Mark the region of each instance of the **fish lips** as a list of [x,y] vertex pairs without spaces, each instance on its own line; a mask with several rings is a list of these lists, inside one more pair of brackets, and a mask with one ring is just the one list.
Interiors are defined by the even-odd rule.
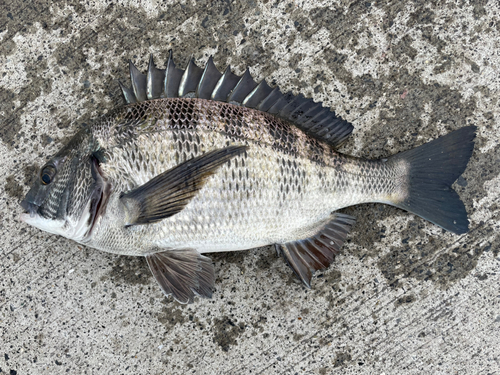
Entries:
[[40,214],[39,210],[46,196],[47,192],[45,187],[38,184],[35,184],[30,190],[25,197],[20,203],[21,206],[25,212],[21,216],[21,220],[26,222],[28,218],[32,218],[39,214]]
[[49,219],[45,217],[41,211],[39,206],[34,203],[29,198],[29,193],[24,200],[20,202],[21,207],[26,211],[20,215],[20,220],[30,225],[48,232],[61,235],[64,235],[65,220],[58,218]]
[[33,203],[29,201],[26,198],[20,202],[21,207],[24,209],[25,213],[27,213],[31,215],[34,215],[37,211],[39,207]]
[[[20,203],[21,207],[24,209],[25,213],[32,217],[36,216],[37,214],[43,217],[46,217],[40,209],[46,199],[49,192],[50,187],[39,184],[41,183],[36,183],[27,194],[24,199]],[[64,188],[61,198],[58,203],[58,209],[55,217],[51,219],[63,219],[63,217],[67,207],[69,190]]]
[[32,218],[38,213],[39,207],[25,198],[25,199],[20,202],[20,204],[24,211],[25,212],[20,215],[20,219],[24,222],[27,222],[29,218]]

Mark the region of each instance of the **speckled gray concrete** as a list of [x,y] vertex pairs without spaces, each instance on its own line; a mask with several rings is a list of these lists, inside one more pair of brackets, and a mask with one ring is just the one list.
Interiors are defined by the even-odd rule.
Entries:
[[[0,373],[10,374],[168,374],[281,374],[380,373],[500,374],[500,289],[499,222],[500,170],[499,119],[500,5],[493,1],[405,1],[323,1],[265,2],[195,1],[165,4],[136,0],[113,2],[104,0],[56,4],[10,0],[0,5],[0,154],[2,158],[0,265]],[[185,307],[164,298],[142,259],[115,256],[82,247],[66,239],[45,233],[19,222],[19,199],[27,190],[35,169],[86,122],[122,103],[116,80],[126,80],[128,57],[145,69],[149,53],[155,53],[158,63],[165,60],[170,47],[182,66],[192,53],[201,64],[212,54],[219,69],[230,63],[240,74],[248,64],[256,77],[325,102],[357,127],[342,151],[374,159],[405,150],[471,123],[479,127],[475,151],[465,173],[455,186],[470,212],[471,232],[459,237],[402,211],[382,205],[367,205],[343,210],[359,219],[335,265],[314,279],[312,291],[304,288],[272,248],[213,256],[218,277],[214,297]]]

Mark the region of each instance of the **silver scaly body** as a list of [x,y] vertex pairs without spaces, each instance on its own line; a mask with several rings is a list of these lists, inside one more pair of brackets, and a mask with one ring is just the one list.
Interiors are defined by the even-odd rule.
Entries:
[[[97,144],[109,151],[101,168],[113,189],[106,212],[89,238],[83,239],[82,243],[101,250],[126,255],[141,255],[159,250],[191,248],[201,252],[244,250],[276,243],[284,243],[306,238],[316,233],[320,225],[330,218],[332,212],[344,207],[366,202],[389,202],[403,199],[405,194],[405,162],[394,163],[361,160],[339,154],[325,144],[307,136],[297,128],[275,117],[247,108],[199,99],[178,99],[160,99],[129,105],[119,112],[98,122],[91,130]],[[119,193],[134,189],[178,164],[224,145],[241,145],[248,145],[247,152],[236,157],[218,169],[186,207],[178,214],[151,225],[126,228],[123,208],[119,201]],[[143,117],[149,119],[139,124],[125,125],[129,118]],[[186,113],[196,113],[196,118],[186,119]]]

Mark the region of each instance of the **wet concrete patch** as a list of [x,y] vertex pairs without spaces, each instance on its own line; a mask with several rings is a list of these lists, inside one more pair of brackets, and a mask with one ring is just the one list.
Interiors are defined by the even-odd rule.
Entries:
[[337,352],[336,355],[334,365],[334,367],[340,367],[344,366],[352,360],[352,356],[351,355],[348,351],[343,351],[345,352]]
[[[24,68],[28,84],[15,91],[10,89],[0,90],[0,110],[3,114],[3,122],[0,128],[0,140],[9,147],[18,149],[24,145],[18,141],[25,135],[20,132],[21,128],[20,118],[24,111],[27,104],[33,101],[43,93],[49,93],[52,89],[50,80],[45,78],[43,73],[46,71],[47,67],[46,61],[42,60],[34,62],[27,62]],[[17,103],[13,105],[12,98],[15,98]],[[0,55],[3,53],[0,49]]]
[[270,270],[273,265],[278,261],[284,261],[283,257],[280,256],[278,257],[274,248],[274,246],[267,248],[268,251],[259,251],[258,256],[258,258],[255,264],[259,269],[264,270]]
[[238,337],[244,332],[246,327],[244,323],[238,323],[229,317],[225,316],[220,318],[215,318],[212,322],[212,326],[211,328],[213,336],[213,340],[223,351],[228,352],[232,346],[237,345]]
[[23,197],[23,189],[21,185],[17,182],[15,175],[10,175],[5,178],[5,180],[4,189],[7,194],[14,199],[20,201]]
[[[410,277],[418,280],[431,281],[446,289],[451,284],[467,276],[470,272],[474,270],[480,257],[487,247],[486,245],[481,247],[476,245],[471,248],[468,244],[451,246],[447,246],[444,241],[430,237],[427,243],[420,241],[408,245],[408,237],[403,238],[403,246],[398,246],[392,247],[390,251],[377,262],[378,266],[389,283],[390,286],[398,288],[400,277],[406,278]],[[481,230],[487,232],[491,232],[490,228],[483,228],[477,230]]]
[[154,281],[152,276],[146,263],[145,258],[141,257],[137,257],[117,256],[112,269],[107,276],[115,283],[118,284],[122,283],[132,285],[148,285]]
[[246,257],[251,256],[248,251],[237,251],[233,252],[229,252],[215,253],[206,254],[215,262],[222,262],[227,263],[234,264],[241,268],[243,273],[245,269],[244,265],[244,261]]
[[18,137],[21,126],[15,105],[14,106],[11,100],[17,96],[13,91],[7,90],[0,90],[0,109],[4,114],[4,121],[0,129],[0,139],[6,144],[12,147],[15,145],[14,138],[15,140],[17,135]]
[[412,294],[409,294],[399,298],[395,301],[395,307],[399,307],[399,306],[412,303],[416,301],[416,296]]
[[185,314],[183,309],[171,304],[162,307],[161,312],[155,314],[156,319],[168,329],[171,329],[178,324],[181,325],[186,322],[187,318]]
[[[372,129],[364,135],[364,143],[368,146],[363,151],[364,156],[373,159],[389,156],[399,152],[411,149],[421,144],[416,138],[423,134],[436,138],[440,135],[435,132],[435,124],[441,123],[449,132],[469,124],[468,120],[473,117],[476,106],[475,99],[471,97],[467,100],[463,100],[462,95],[457,91],[445,86],[437,84],[430,85],[423,83],[421,79],[402,68],[389,81],[397,81],[400,89],[392,95],[399,96],[400,91],[406,90],[405,98],[395,103],[395,111],[380,110],[380,126]],[[364,95],[376,97],[376,91],[382,90],[386,91],[391,90],[370,77],[366,77],[364,82],[358,81],[356,87],[364,86]],[[426,112],[425,105],[432,105],[432,110],[429,114],[429,119],[425,125],[420,117]],[[388,141],[389,139],[395,140],[391,145]]]

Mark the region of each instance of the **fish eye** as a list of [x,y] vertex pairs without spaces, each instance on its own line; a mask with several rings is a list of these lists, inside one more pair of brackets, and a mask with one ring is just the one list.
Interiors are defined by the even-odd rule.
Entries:
[[51,183],[56,173],[56,168],[52,165],[46,165],[41,171],[40,177],[42,184],[47,185]]

